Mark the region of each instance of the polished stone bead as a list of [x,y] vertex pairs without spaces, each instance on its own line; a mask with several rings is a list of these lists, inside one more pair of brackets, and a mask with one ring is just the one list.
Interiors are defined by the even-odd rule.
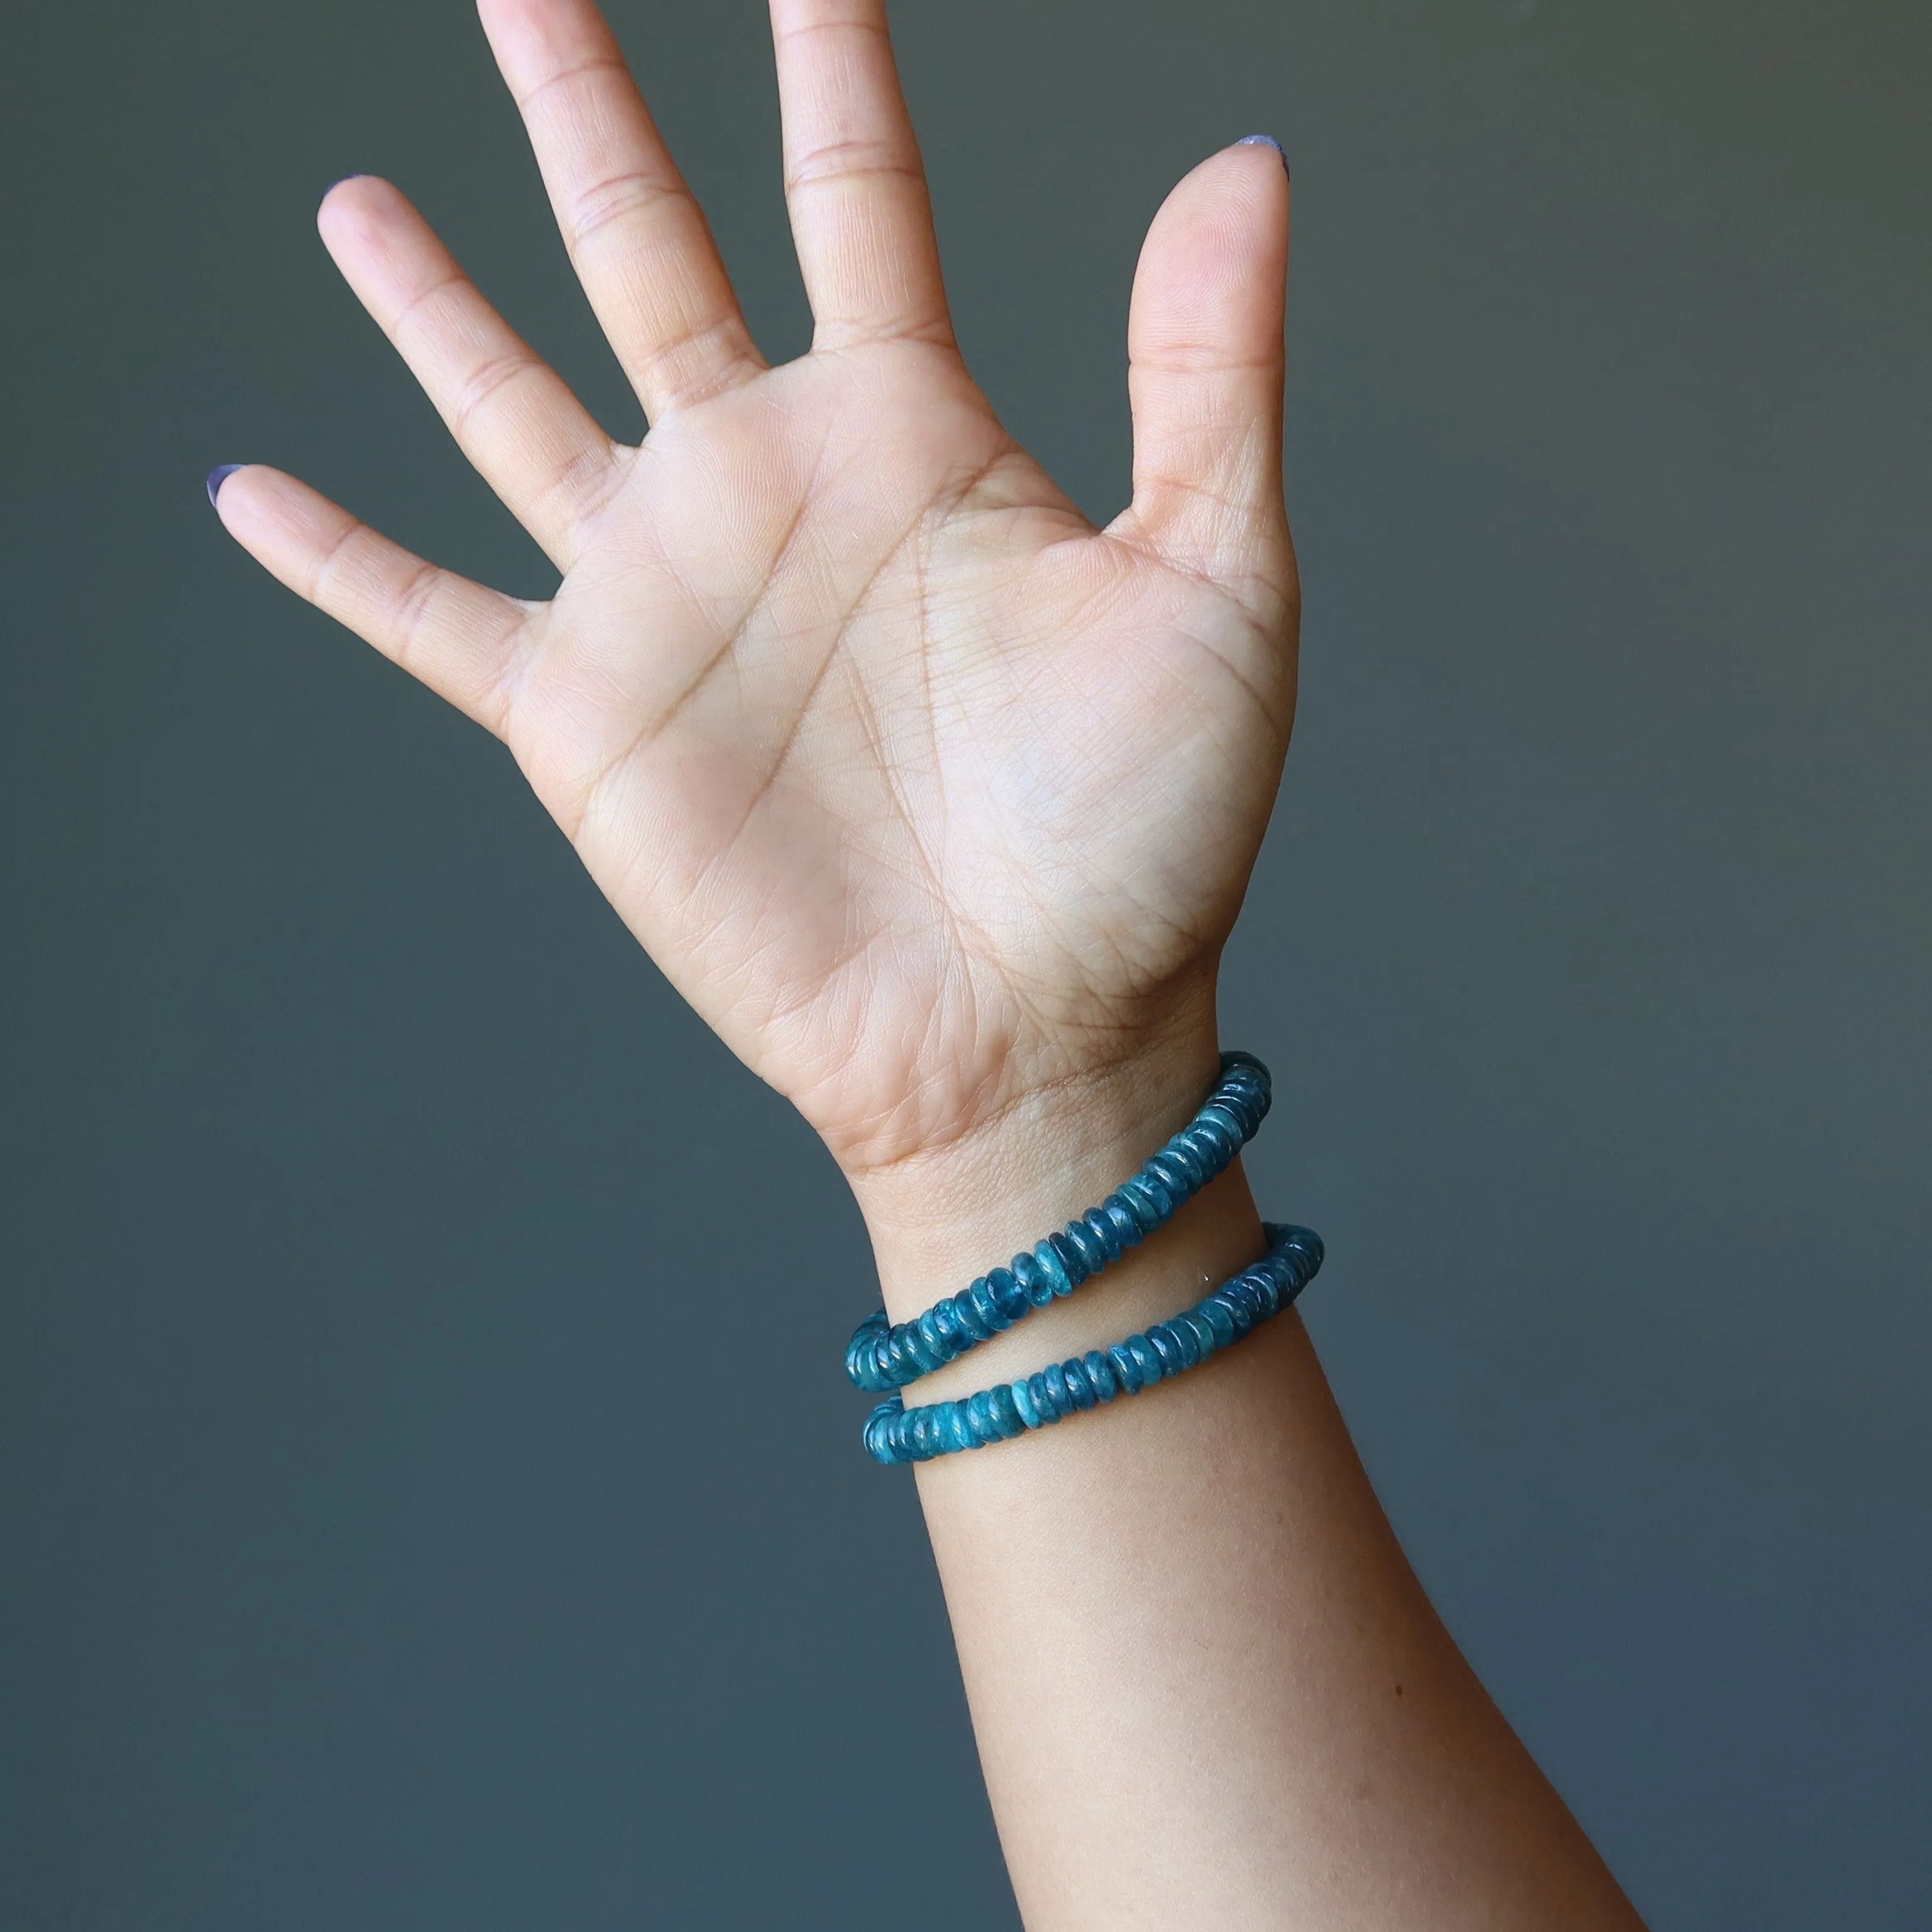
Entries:
[[950,1300],[926,1310],[913,1325],[926,1351],[941,1360],[950,1360],[959,1352],[961,1331]]
[[1050,1237],[1037,1244],[1033,1252],[1036,1265],[1054,1297],[1064,1297],[1071,1293],[1076,1284],[1067,1272],[1065,1264]]
[[1017,1413],[1025,1427],[1030,1430],[1036,1430],[1042,1425],[1043,1418],[1032,1394],[1030,1381],[1029,1378],[1017,1381],[1010,1385],[1012,1400]]
[[1075,1406],[1066,1381],[1062,1365],[1054,1363],[1040,1372],[1046,1395],[1058,1418],[1063,1418],[1074,1412]]
[[1000,1384],[990,1392],[989,1410],[998,1434],[1003,1439],[1010,1439],[1024,1432],[1025,1424],[1018,1412],[1011,1385]]
[[1055,1239],[1064,1242],[1077,1254],[1088,1276],[1100,1273],[1106,1265],[1110,1258],[1099,1237],[1082,1222],[1070,1222]]
[[1134,1216],[1144,1236],[1156,1230],[1172,1214],[1172,1202],[1164,1188],[1154,1178],[1138,1175],[1123,1184],[1113,1198],[1124,1202]]
[[1011,1324],[1001,1314],[988,1280],[983,1277],[974,1282],[969,1292],[973,1311],[991,1333],[1000,1333]]
[[1204,1359],[1215,1353],[1220,1346],[1213,1327],[1198,1305],[1173,1318],[1193,1337],[1199,1352],[1199,1359]]
[[1090,1384],[1083,1361],[1078,1358],[1072,1358],[1060,1364],[1063,1381],[1076,1410],[1084,1411],[1095,1406],[1097,1398]]
[[[1019,1282],[1015,1269],[1002,1268],[990,1270],[986,1280],[995,1308],[1005,1326],[1010,1326],[1024,1317],[1030,1306],[1029,1298]],[[1021,1260],[1030,1261],[1030,1256],[1016,1258],[1016,1264]]]
[[1161,1330],[1178,1351],[1183,1370],[1190,1369],[1198,1365],[1201,1355],[1198,1339],[1190,1325],[1178,1319],[1172,1319],[1160,1325]]
[[1078,1224],[1100,1244],[1104,1265],[1118,1258],[1127,1244],[1113,1220],[1100,1209],[1089,1210]]
[[1048,1235],[1046,1243],[1052,1253],[1057,1256],[1070,1284],[1070,1290],[1084,1281],[1092,1272],[1078,1246],[1069,1240],[1064,1230]]
[[1052,1282],[1034,1252],[1016,1255],[1012,1264],[1012,1274],[1028,1304],[1034,1307],[1044,1306],[1054,1298]]
[[1245,1336],[1253,1326],[1256,1312],[1254,1304],[1245,1294],[1230,1293],[1224,1289],[1211,1298],[1226,1310],[1237,1340]]
[[986,1316],[971,1288],[959,1292],[952,1298],[952,1304],[962,1330],[972,1340],[968,1346],[989,1339],[997,1331]]
[[1172,1143],[1146,1163],[1147,1169],[1163,1184],[1178,1202],[1188,1199],[1201,1186],[1202,1178],[1197,1162]]
[[1111,1402],[1120,1390],[1108,1354],[1094,1350],[1081,1359],[1095,1399],[1102,1404]]
[[1180,1373],[1186,1366],[1180,1347],[1164,1324],[1155,1324],[1145,1331],[1144,1339],[1156,1354],[1162,1377]]
[[1226,1304],[1215,1295],[1210,1295],[1198,1305],[1196,1312],[1207,1323],[1211,1330],[1213,1345],[1216,1348],[1230,1346],[1237,1338],[1236,1324]]

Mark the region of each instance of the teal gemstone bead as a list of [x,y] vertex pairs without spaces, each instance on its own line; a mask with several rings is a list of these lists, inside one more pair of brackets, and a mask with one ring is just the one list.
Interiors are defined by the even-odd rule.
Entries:
[[1046,1243],[1058,1260],[1071,1288],[1077,1286],[1094,1271],[1078,1246],[1069,1240],[1066,1230],[1048,1236]]
[[1040,1371],[1040,1378],[1044,1384],[1046,1394],[1058,1418],[1063,1418],[1072,1412],[1074,1406],[1069,1391],[1062,1364],[1054,1364]]
[[1040,1277],[1053,1297],[1063,1297],[1071,1293],[1075,1285],[1050,1238],[1042,1241],[1034,1251],[1033,1256]]
[[1053,1286],[1034,1252],[1028,1252],[1015,1256],[1011,1270],[1018,1286],[1030,1306],[1043,1306],[1054,1297]]
[[1198,1314],[1211,1330],[1212,1346],[1217,1348],[1230,1346],[1237,1338],[1234,1321],[1226,1304],[1215,1296],[1210,1296],[1198,1305]]

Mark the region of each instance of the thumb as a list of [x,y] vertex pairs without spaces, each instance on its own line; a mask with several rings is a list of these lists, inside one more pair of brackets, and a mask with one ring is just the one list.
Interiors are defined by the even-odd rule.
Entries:
[[1115,529],[1180,567],[1213,578],[1247,602],[1292,596],[1294,578],[1281,488],[1283,332],[1289,195],[1287,171],[1279,148],[1266,137],[1252,137],[1214,154],[1181,180],[1157,213],[1143,247],[1133,286],[1129,322],[1130,388],[1133,427],[1133,499]]

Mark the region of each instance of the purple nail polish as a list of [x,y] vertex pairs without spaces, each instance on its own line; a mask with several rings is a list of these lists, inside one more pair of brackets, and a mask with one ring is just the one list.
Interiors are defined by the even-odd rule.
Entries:
[[1270,135],[1256,134],[1242,137],[1234,145],[1247,146],[1264,145],[1273,148],[1282,160],[1285,172],[1289,170],[1287,158],[1280,142]]
[[326,199],[328,194],[333,192],[334,188],[346,182],[368,178],[364,172],[358,172],[346,175],[332,182],[325,190],[323,199]]
[[216,505],[221,486],[228,477],[244,465],[238,464],[229,464],[218,466],[209,472],[206,479],[206,488],[208,500],[212,506]]

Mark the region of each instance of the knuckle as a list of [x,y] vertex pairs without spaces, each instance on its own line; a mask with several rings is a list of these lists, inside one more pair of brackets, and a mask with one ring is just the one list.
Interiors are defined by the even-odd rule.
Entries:
[[638,170],[608,176],[578,190],[572,198],[567,224],[570,248],[576,252],[614,224],[632,221],[664,202],[680,198],[680,189],[656,171]]

